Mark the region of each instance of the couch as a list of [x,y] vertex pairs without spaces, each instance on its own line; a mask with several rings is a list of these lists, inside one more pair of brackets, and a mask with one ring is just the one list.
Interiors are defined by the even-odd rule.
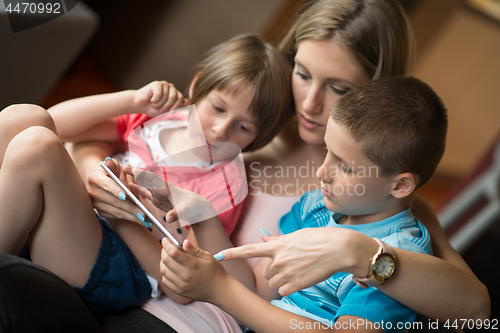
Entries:
[[135,333],[156,332],[169,333],[176,332],[170,326],[139,307],[135,307],[115,312],[99,317],[94,317],[87,309],[85,305],[73,288],[63,280],[51,272],[27,260],[8,254],[0,253],[0,333],[70,332],[75,333],[90,333],[94,332],[117,333]]

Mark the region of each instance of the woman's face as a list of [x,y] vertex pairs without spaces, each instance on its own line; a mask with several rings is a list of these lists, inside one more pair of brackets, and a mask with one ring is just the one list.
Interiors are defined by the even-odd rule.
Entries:
[[320,41],[306,40],[299,43],[295,59],[295,64],[292,77],[292,86],[298,120],[299,136],[306,142],[310,144],[324,144],[324,137],[332,103],[346,92],[370,80],[345,47],[332,40]]

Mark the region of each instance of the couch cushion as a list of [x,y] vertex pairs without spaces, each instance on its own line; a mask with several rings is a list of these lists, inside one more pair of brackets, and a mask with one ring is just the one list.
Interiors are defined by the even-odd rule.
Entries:
[[25,333],[36,332],[99,332],[99,327],[96,321],[72,287],[59,277],[47,270],[27,260],[0,252],[0,332],[21,332]]

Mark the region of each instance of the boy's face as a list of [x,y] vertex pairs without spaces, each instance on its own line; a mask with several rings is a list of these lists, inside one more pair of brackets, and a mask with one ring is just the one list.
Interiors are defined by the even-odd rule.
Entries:
[[248,85],[240,86],[237,92],[213,90],[196,104],[199,120],[204,134],[204,138],[208,143],[221,142],[226,142],[235,144],[239,146],[242,151],[246,147],[256,138],[257,129],[251,116],[250,105],[253,98],[253,88]]
[[326,131],[325,138],[327,149],[327,155],[323,164],[317,171],[317,177],[320,178],[325,205],[329,210],[349,216],[357,216],[385,214],[393,197],[391,193],[395,183],[393,177],[382,177],[378,166],[369,160],[363,152],[360,144],[356,143],[348,131],[343,127],[338,125],[333,119],[329,118]]

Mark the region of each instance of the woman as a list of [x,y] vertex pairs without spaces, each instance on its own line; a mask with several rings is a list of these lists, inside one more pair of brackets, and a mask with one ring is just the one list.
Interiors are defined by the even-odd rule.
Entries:
[[[283,50],[295,64],[292,83],[297,115],[268,146],[245,157],[250,188],[245,217],[240,222],[240,228],[232,239],[236,245],[260,242],[258,238],[252,239],[250,235],[258,235],[257,230],[262,227],[277,236],[277,230],[272,230],[278,217],[286,213],[304,192],[318,188],[319,184],[314,174],[324,157],[324,129],[332,103],[346,91],[370,80],[385,76],[407,74],[411,63],[412,45],[410,28],[403,11],[395,0],[342,1],[324,0],[316,2],[301,15],[285,37],[281,45]],[[398,273],[379,289],[413,309],[431,318],[442,320],[464,318],[488,318],[490,309],[489,298],[486,288],[476,278],[463,260],[449,245],[435,215],[425,201],[420,198],[412,202],[412,209],[417,218],[424,223],[432,235],[434,252],[441,259],[395,249],[398,256]],[[283,286],[281,293],[285,294],[312,284],[347,266],[364,267],[377,250],[377,246],[372,239],[353,233],[342,243],[332,241],[332,235],[311,239],[304,232],[281,237],[274,242],[274,261],[266,268],[268,277],[274,277],[269,281],[276,287]],[[113,198],[103,199],[105,193],[98,189],[105,176],[99,169],[89,177],[96,209],[116,213],[116,207],[135,212],[136,208]],[[213,254],[225,248],[201,242],[200,246]],[[163,302],[152,300],[146,307],[151,311]],[[293,246],[302,248],[300,261]],[[308,257],[303,257],[307,250],[311,250],[315,243],[324,246],[315,246]],[[428,283],[424,281],[446,281],[446,283]],[[291,239],[299,241],[290,246]],[[158,308],[157,317],[162,310]]]
[[[235,246],[260,242],[257,230],[262,227],[273,235],[279,235],[275,221],[289,210],[305,191],[320,188],[314,172],[322,163],[325,153],[323,139],[331,104],[348,90],[371,79],[394,75],[407,75],[411,67],[413,42],[411,28],[397,1],[327,1],[316,1],[297,19],[280,44],[280,48],[294,65],[292,84],[297,115],[268,146],[245,157],[250,188],[250,194],[237,230],[232,238]],[[379,290],[432,319],[488,318],[490,309],[488,292],[483,284],[478,280],[465,262],[448,242],[434,212],[425,200],[417,196],[412,203],[412,211],[431,233],[435,258],[396,249],[399,260],[397,276]],[[340,248],[339,244],[346,244],[345,239],[341,243],[333,241],[338,235],[326,229],[321,238],[312,238],[304,231],[280,238],[273,248],[274,261],[266,268],[271,285],[276,288],[281,287],[280,294],[286,295],[314,284],[355,263],[365,267],[378,248],[374,240],[353,232],[346,248]],[[429,280],[448,282],[443,285],[427,285]],[[415,297],[413,290],[419,290],[420,297]],[[467,293],[456,293],[459,289]]]

